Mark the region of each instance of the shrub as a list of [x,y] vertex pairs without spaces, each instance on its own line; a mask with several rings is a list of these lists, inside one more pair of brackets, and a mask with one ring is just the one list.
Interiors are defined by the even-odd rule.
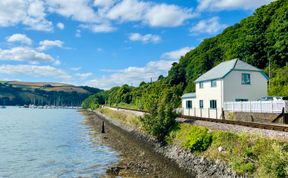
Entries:
[[165,104],[167,105],[161,104],[158,108],[155,104],[153,105],[152,105],[150,109],[150,113],[145,115],[141,120],[144,129],[149,133],[155,137],[160,141],[164,141],[164,140],[166,136],[174,126],[176,124],[175,117],[176,119],[176,114],[177,113],[173,112],[173,109],[170,104]]
[[194,151],[198,152],[206,150],[210,145],[212,141],[212,135],[209,133],[207,128],[198,126],[192,126],[188,133],[188,134],[183,144],[183,147],[192,151]]

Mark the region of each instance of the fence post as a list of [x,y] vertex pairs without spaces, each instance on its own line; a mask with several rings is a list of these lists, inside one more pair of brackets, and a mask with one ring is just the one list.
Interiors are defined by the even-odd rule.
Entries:
[[210,118],[210,108],[208,108],[208,118]]
[[251,106],[251,101],[248,103],[250,104],[249,108],[250,110],[250,114],[252,111],[252,107],[251,109],[252,104]]
[[260,101],[260,113],[262,113],[262,101]]
[[222,110],[222,119],[225,120],[225,115],[223,107]]
[[200,108],[200,117],[202,117],[202,108]]
[[188,110],[188,116],[190,116],[190,107]]
[[232,112],[234,112],[234,102],[232,102]]
[[217,113],[218,109],[217,107],[216,110],[216,119],[218,119],[218,111]]
[[271,101],[271,111],[273,114],[273,101]]
[[196,108],[194,108],[194,116],[196,116]]

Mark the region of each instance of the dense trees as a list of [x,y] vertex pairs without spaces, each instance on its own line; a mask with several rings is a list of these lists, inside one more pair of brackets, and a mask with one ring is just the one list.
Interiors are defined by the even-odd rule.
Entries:
[[180,106],[180,97],[183,93],[195,91],[195,87],[194,80],[207,71],[216,65],[226,60],[238,58],[264,70],[267,74],[269,71],[269,62],[271,65],[271,80],[269,92],[270,95],[287,95],[288,81],[287,77],[288,67],[288,0],[278,0],[256,10],[253,15],[232,26],[227,28],[220,34],[214,37],[205,40],[196,48],[187,53],[185,56],[181,57],[178,63],[174,63],[167,77],[159,76],[158,81],[151,83],[142,82],[139,87],[133,87],[126,85],[119,87],[115,87],[105,92],[106,104],[118,106],[125,104],[125,106],[130,106],[134,108],[149,110],[152,101],[160,99],[164,97],[168,91],[173,93],[175,97],[167,103],[173,103],[174,107]]

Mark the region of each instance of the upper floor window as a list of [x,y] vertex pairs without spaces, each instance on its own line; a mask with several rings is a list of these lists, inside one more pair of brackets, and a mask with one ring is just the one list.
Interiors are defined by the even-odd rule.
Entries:
[[187,102],[186,100],[186,107],[187,109],[191,109],[192,107],[192,101],[188,100]]
[[217,84],[216,80],[211,80],[211,87],[216,87],[217,85]]
[[250,85],[251,84],[251,80],[250,75],[249,73],[242,73],[242,76],[241,83],[245,85]]
[[203,82],[199,82],[199,88],[204,88]]
[[217,107],[217,101],[215,100],[210,100],[210,109],[216,109]]

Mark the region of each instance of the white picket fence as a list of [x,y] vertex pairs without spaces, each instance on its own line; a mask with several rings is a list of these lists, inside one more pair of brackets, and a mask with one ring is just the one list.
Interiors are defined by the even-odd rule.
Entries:
[[224,111],[239,112],[246,112],[265,113],[281,113],[283,108],[285,113],[288,113],[288,101],[248,101],[246,102],[224,102]]

